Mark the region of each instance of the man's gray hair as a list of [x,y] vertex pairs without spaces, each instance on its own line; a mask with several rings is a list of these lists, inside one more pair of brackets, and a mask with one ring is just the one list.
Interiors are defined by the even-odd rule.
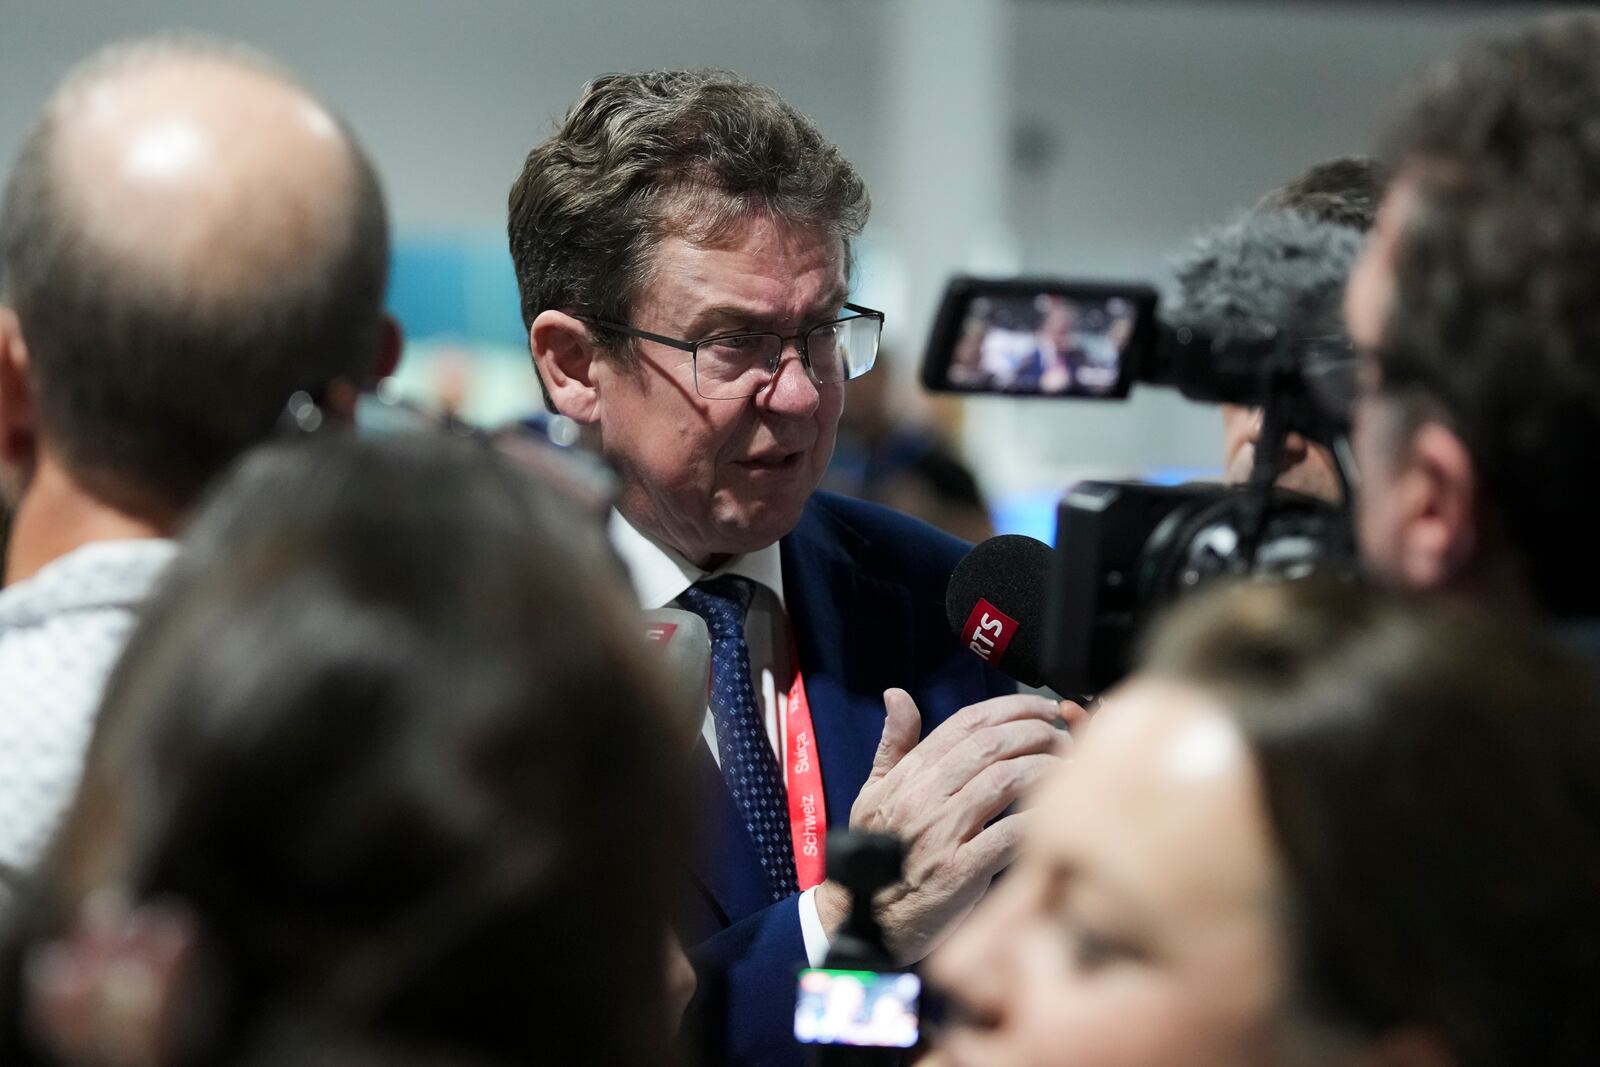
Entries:
[[871,204],[859,173],[809,120],[772,90],[726,71],[702,70],[609,74],[588,83],[554,135],[531,151],[510,192],[508,234],[526,325],[545,309],[561,309],[624,322],[653,265],[652,249],[665,236],[679,235],[699,243],[714,243],[745,219],[765,214],[838,237],[846,246],[864,227]]

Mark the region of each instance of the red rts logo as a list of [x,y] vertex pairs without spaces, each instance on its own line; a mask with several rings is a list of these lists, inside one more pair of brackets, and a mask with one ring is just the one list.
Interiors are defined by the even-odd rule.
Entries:
[[969,649],[992,666],[999,662],[1017,631],[1019,625],[1016,620],[1002,612],[985,599],[980,598],[966,621],[963,633],[967,637]]

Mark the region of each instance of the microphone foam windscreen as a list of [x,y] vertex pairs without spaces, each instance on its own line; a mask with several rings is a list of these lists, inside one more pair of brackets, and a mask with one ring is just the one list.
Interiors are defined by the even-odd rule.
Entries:
[[1001,535],[976,544],[954,569],[947,589],[946,604],[947,620],[959,640],[987,663],[1028,686],[1042,685],[1042,647],[1047,587],[1053,550],[1041,541],[1021,535]]
[[1175,284],[1162,300],[1162,318],[1171,326],[1186,326],[1211,336],[1228,336],[1251,326],[1266,325],[1285,335],[1298,338],[1343,335],[1342,306],[1346,282],[1363,244],[1364,234],[1351,226],[1320,220],[1290,211],[1257,210],[1200,235],[1173,264]]

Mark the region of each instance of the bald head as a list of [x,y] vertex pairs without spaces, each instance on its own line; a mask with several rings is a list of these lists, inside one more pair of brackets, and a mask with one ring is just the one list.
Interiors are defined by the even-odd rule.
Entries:
[[200,299],[239,299],[273,271],[304,277],[295,265],[324,260],[350,239],[357,180],[355,159],[338,122],[303,91],[267,69],[214,55],[156,51],[131,55],[80,76],[52,101],[52,167],[60,182],[62,205],[102,253]]
[[344,379],[358,384],[371,374],[380,351],[388,240],[381,196],[370,165],[335,115],[262,58],[223,45],[188,42],[149,42],[115,46],[75,70],[48,103],[16,159],[0,212],[0,297],[16,311],[28,349],[43,434],[71,469],[88,479],[123,483],[182,505],[237,452],[268,435],[290,393]]

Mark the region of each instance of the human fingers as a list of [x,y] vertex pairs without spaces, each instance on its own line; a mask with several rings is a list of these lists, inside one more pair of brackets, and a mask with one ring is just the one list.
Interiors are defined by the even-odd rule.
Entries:
[[960,839],[973,838],[981,832],[985,825],[1031,793],[1064,764],[1062,757],[1052,753],[1040,753],[1022,756],[996,763],[985,769],[950,799],[941,816],[948,830]]
[[899,764],[918,744],[921,726],[921,716],[913,698],[904,689],[892,688],[883,693],[886,715],[883,731],[874,758],[868,784],[883,778]]
[[1039,696],[1024,694],[1010,694],[969,705],[957,711],[932,731],[900,762],[900,776],[919,774],[923,765],[937,762],[962,741],[979,730],[1013,721],[1031,720],[1055,724],[1061,720],[1057,702]]
[[1015,859],[1034,816],[1033,811],[1019,811],[1006,816],[983,829],[958,851],[959,860],[971,878],[994,878]]
[[1022,756],[1056,751],[1064,736],[1062,731],[1043,721],[1027,719],[1006,722],[978,730],[959,742],[935,763],[927,764],[915,785],[928,801],[954,795],[986,769],[998,763]]

